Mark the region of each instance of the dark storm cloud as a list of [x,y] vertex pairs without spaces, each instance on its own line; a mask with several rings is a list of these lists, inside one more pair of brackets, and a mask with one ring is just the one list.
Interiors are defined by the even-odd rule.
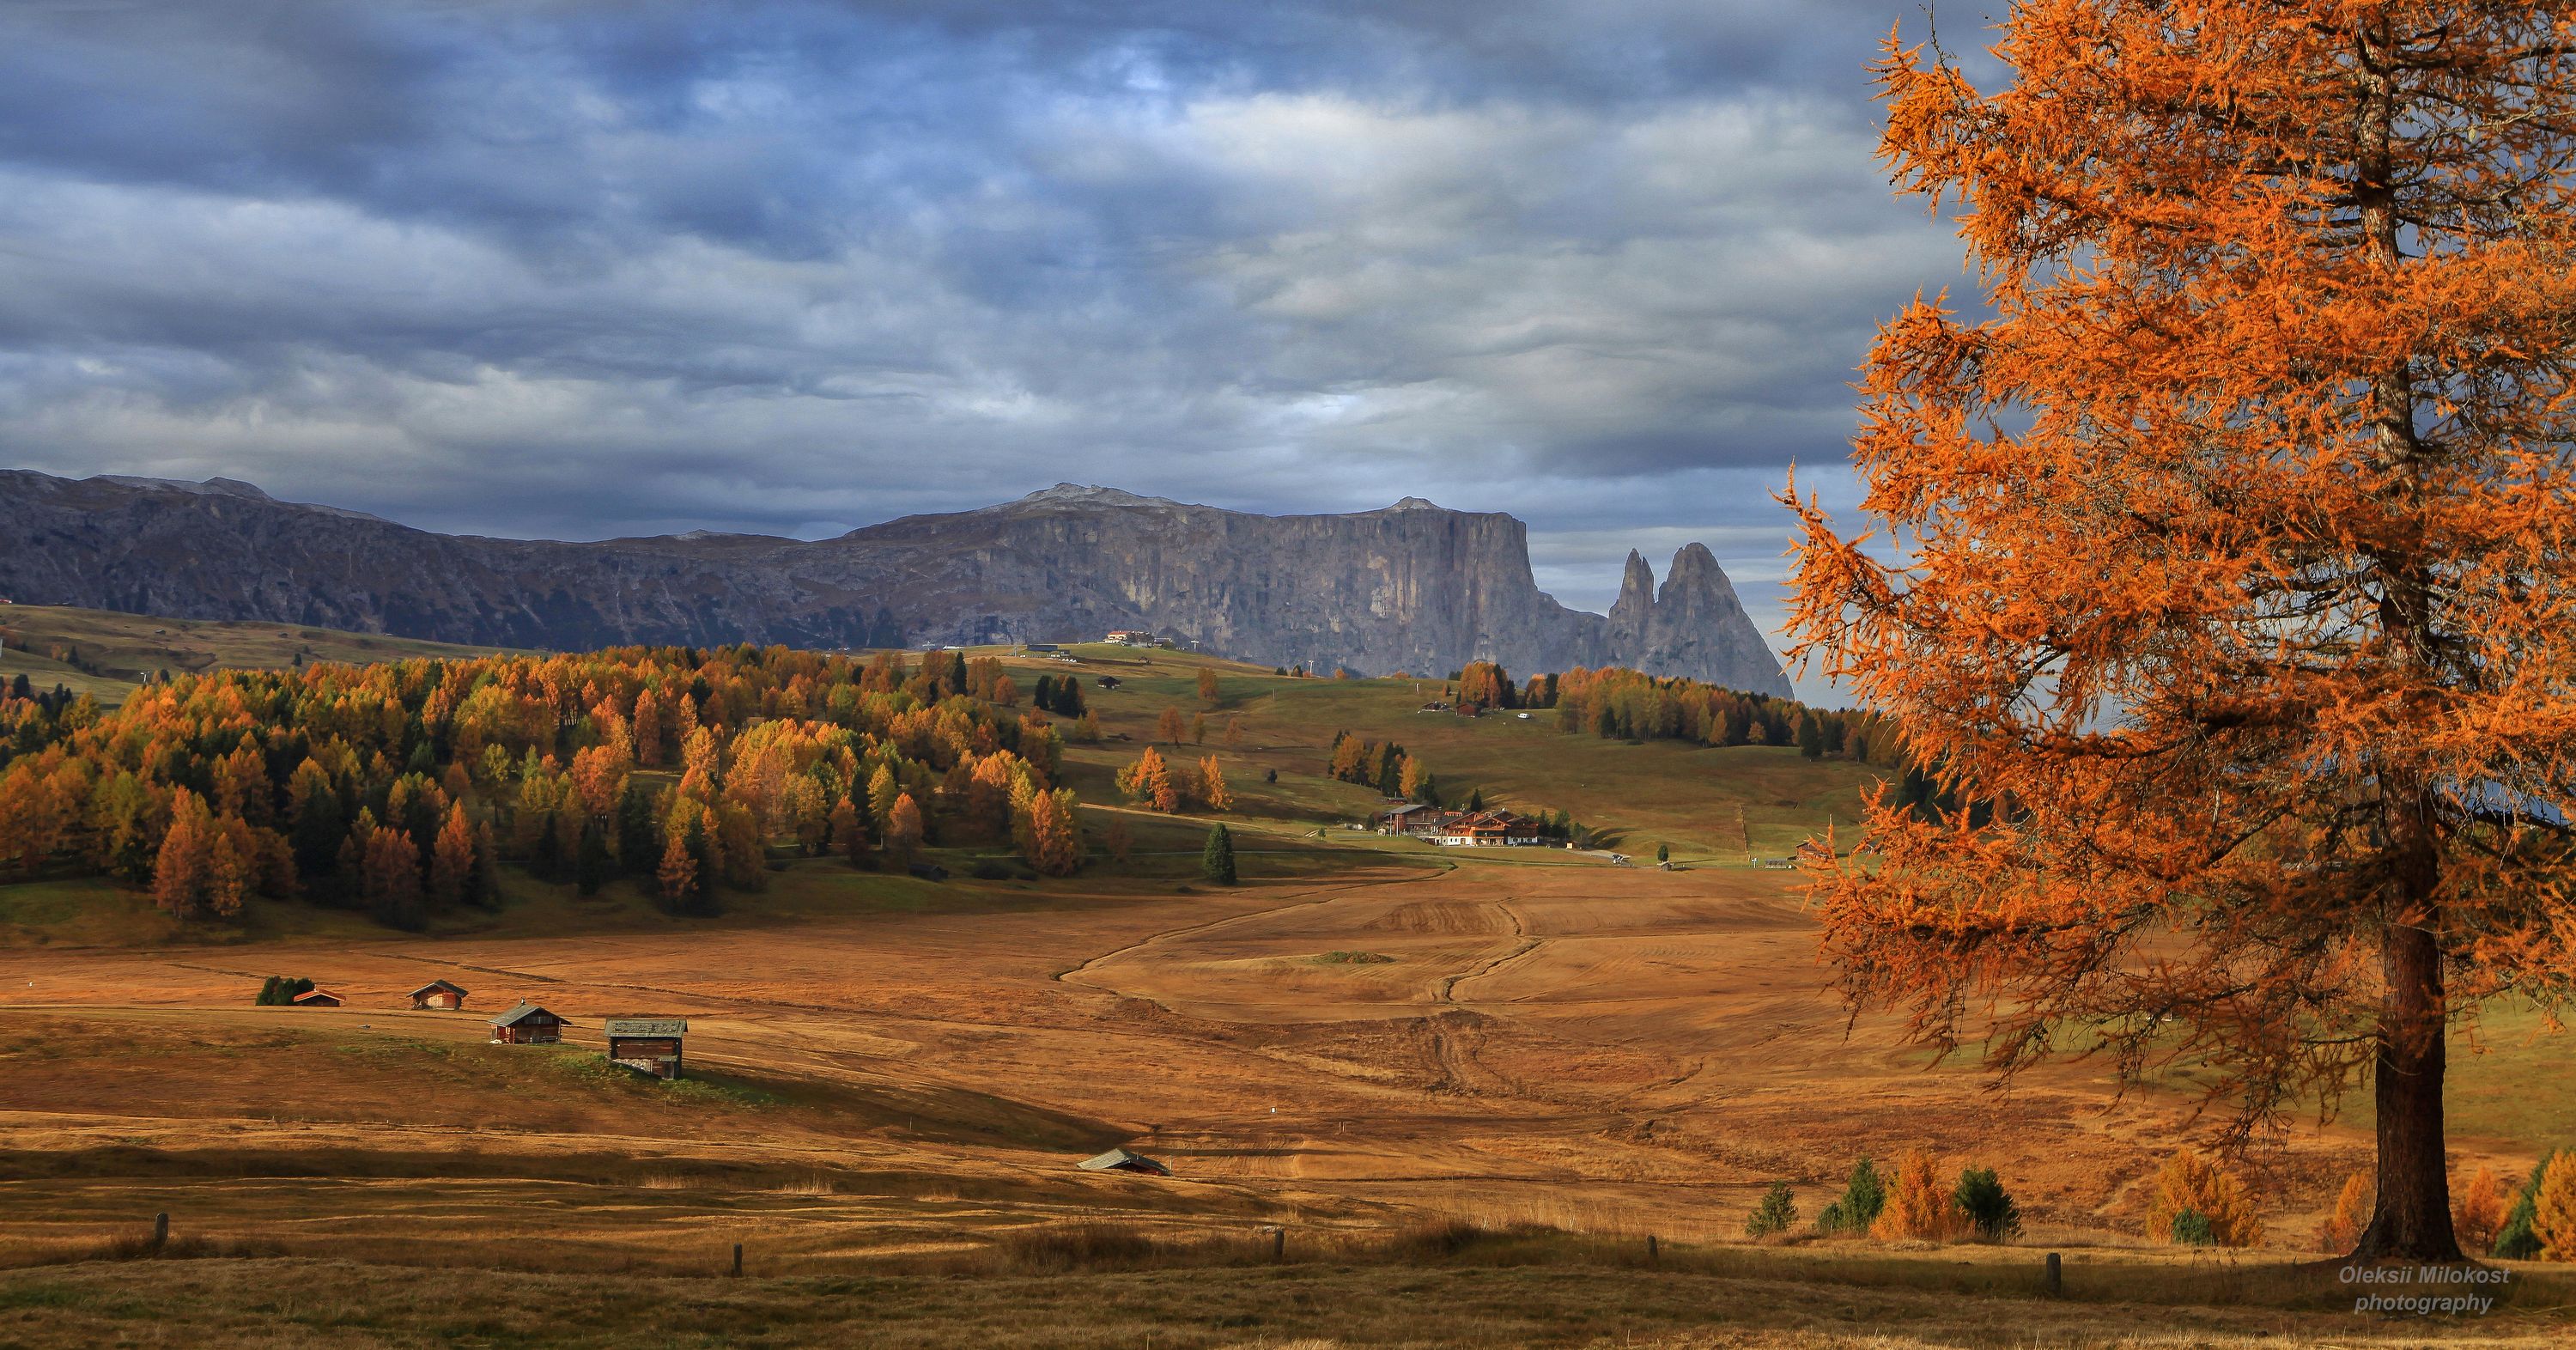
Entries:
[[1898,6],[1879,3],[1055,3],[23,3],[0,10],[0,459],[55,471],[229,476],[434,527],[587,537],[699,526],[824,534],[912,510],[963,508],[1069,478],[1259,510],[1366,509],[1410,492],[1532,520],[1543,573],[1597,606],[1616,584],[1617,537],[1698,532],[1733,569],[1775,573],[1780,520],[1762,498],[1787,462],[1834,463],[1850,425],[1848,380],[1876,321],[1917,287],[1957,277],[1948,230],[1887,197],[1864,66]]

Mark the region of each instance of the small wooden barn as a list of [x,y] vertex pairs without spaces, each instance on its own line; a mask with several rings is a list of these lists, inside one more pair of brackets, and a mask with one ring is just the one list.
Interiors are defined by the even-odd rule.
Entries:
[[560,1044],[563,1019],[538,1005],[522,1001],[511,1009],[491,1019],[491,1040],[496,1043],[519,1044]]
[[684,1019],[608,1018],[602,1027],[608,1041],[608,1058],[616,1064],[663,1079],[677,1079],[683,1076],[683,1041],[688,1025]]
[[1113,1149],[1080,1162],[1078,1166],[1081,1170],[1100,1171],[1118,1171],[1170,1177],[1172,1171],[1164,1164],[1148,1157],[1130,1152],[1122,1147]]
[[430,1010],[453,1011],[462,1009],[468,994],[467,990],[445,979],[437,979],[411,992],[412,1008],[416,1010]]
[[344,1001],[340,996],[319,988],[313,988],[296,995],[290,1001],[293,1007],[341,1007]]

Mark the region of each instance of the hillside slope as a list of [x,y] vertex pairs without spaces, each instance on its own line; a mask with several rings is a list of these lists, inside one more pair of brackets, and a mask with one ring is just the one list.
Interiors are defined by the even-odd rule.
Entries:
[[437,535],[350,511],[278,502],[252,486],[219,479],[197,484],[0,471],[0,531],[23,544],[0,554],[0,597],[132,612],[301,624],[466,644],[575,649],[635,642],[702,644],[747,641],[823,648],[1068,639],[1142,627],[1258,664],[1438,672],[1487,658],[1524,671],[1613,664],[1786,696],[1787,680],[1712,556],[1696,543],[1682,550],[1659,593],[1642,559],[1631,559],[1628,592],[1612,617],[1569,610],[1534,585],[1523,522],[1505,514],[1450,511],[1414,497],[1382,511],[1276,518],[1068,484],[980,511],[903,518],[820,542],[712,533],[575,543]]
[[219,669],[285,668],[303,661],[363,664],[420,657],[455,657],[490,654],[498,648],[430,642],[272,622],[217,622],[40,605],[0,605],[0,681],[25,673],[38,691],[63,686],[113,705],[146,678],[165,671],[175,675]]

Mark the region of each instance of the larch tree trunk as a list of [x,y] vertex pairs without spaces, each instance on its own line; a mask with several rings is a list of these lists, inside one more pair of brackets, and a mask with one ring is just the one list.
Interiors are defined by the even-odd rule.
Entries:
[[2378,1196],[2374,1216],[2352,1255],[2357,1259],[2456,1261],[2463,1258],[2453,1228],[2445,1154],[2444,1085],[2446,1066],[2446,1025],[2440,951],[2433,932],[2409,925],[2391,928],[2383,956],[2387,993],[2374,1069]]

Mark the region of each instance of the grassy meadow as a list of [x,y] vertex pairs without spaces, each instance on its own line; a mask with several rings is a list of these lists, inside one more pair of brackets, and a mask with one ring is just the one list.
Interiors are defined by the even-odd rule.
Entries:
[[[631,879],[589,895],[506,866],[498,908],[447,913],[416,935],[313,903],[258,901],[237,925],[183,927],[130,887],[66,875],[0,887],[0,1329],[0,1346],[808,1345],[1054,1347],[1723,1347],[2564,1343],[2576,1294],[2556,1268],[2514,1266],[2509,1301],[2476,1319],[2359,1316],[2308,1238],[2367,1144],[2366,1121],[2300,1122],[2242,1162],[2269,1229],[2256,1250],[2195,1255],[2137,1237],[2155,1163],[2197,1129],[2186,1081],[2117,1096],[2097,1065],[2051,1066],[1999,1096],[1969,1063],[1930,1067],[1883,1016],[1854,1017],[1829,992],[1793,874],[1746,865],[1851,818],[1878,770],[1767,747],[1712,749],[1561,734],[1549,712],[1468,719],[1418,711],[1440,681],[1299,679],[1190,654],[1083,646],[1078,665],[1003,654],[1025,691],[1039,674],[1079,674],[1105,739],[1066,752],[1092,860],[1073,878],[1038,879],[997,840],[939,840],[940,882],[774,850],[758,892],[727,892],[721,917],[670,917]],[[1379,799],[1325,774],[1332,738],[1401,741],[1454,794],[1577,817],[1643,865],[1562,849],[1447,849],[1350,830]],[[1883,1243],[1808,1230],[1861,1154],[1886,1163],[1919,1144],[1947,1168],[1995,1166],[2023,1207],[2024,1236],[2000,1244]],[[2569,1126],[2562,1046],[2532,1013],[2497,1012],[2453,1058],[2457,1160],[2516,1170]],[[1240,886],[1211,886],[1198,872],[1209,817],[1139,811],[1110,787],[1171,706],[1194,718],[1230,781]],[[623,1015],[687,1018],[687,1079],[649,1082],[606,1064],[601,1023]],[[566,1019],[563,1046],[494,1045],[485,1018],[525,998]],[[1790,1186],[1802,1221],[1787,1237],[1746,1240],[1743,1216],[1775,1182]],[[303,976],[346,1000],[338,1009],[252,1007],[266,975]],[[1076,1162],[1115,1145],[1162,1160],[1171,1177],[1083,1171]],[[467,1012],[412,1012],[405,992],[435,977],[471,990]],[[2046,1251],[2068,1262],[2057,1297],[2039,1285]]]
[[288,624],[172,619],[86,609],[20,604],[0,606],[0,634],[7,648],[0,652],[0,681],[25,674],[40,691],[63,685],[112,707],[144,681],[166,671],[176,675],[219,669],[284,668],[298,661],[362,664],[410,658],[488,654],[502,649],[462,646]]

